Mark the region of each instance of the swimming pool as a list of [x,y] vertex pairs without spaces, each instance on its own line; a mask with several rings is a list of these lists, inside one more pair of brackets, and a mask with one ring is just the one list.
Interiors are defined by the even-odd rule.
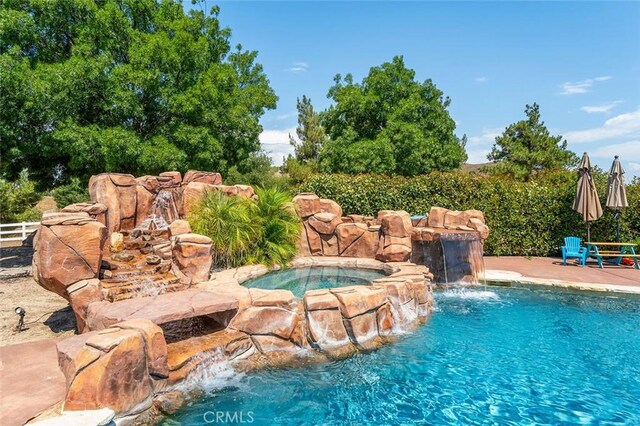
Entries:
[[167,420],[164,424],[204,425],[212,423],[218,413],[258,424],[514,424],[640,424],[640,298],[554,292],[521,288],[491,288],[487,291],[474,290],[441,292],[436,294],[437,310],[427,324],[397,343],[343,361],[300,368],[270,369],[244,374],[225,370],[209,383],[213,388],[209,394]]
[[297,298],[302,298],[304,294],[307,290],[331,288],[355,285],[367,285],[374,280],[386,276],[384,272],[377,270],[357,268],[321,267],[308,267],[310,268],[289,269],[273,272],[256,279],[247,282],[242,285],[251,288],[256,288],[272,290],[277,289],[284,289],[292,291]]

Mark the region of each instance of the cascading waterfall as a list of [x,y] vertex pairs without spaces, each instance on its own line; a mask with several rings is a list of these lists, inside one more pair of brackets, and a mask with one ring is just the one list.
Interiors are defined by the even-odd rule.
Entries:
[[179,218],[178,212],[174,198],[174,191],[165,189],[159,191],[152,204],[149,216],[134,229],[141,230],[166,230],[171,222]]

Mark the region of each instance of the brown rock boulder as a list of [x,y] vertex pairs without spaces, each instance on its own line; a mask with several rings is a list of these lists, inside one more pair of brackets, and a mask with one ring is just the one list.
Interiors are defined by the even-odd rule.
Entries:
[[412,226],[410,216],[406,211],[395,211],[394,212],[388,213],[381,217],[381,231],[385,236],[400,237],[410,237],[412,233]]
[[378,260],[385,262],[403,262],[409,260],[411,255],[412,247],[400,244],[392,244],[379,250],[375,258]]
[[211,252],[211,239],[205,236],[189,233],[191,234],[182,234],[174,237],[172,241],[172,257],[174,263],[184,275],[191,279],[192,284],[208,280],[210,268],[212,263]]
[[92,202],[97,202],[103,204],[107,207],[107,223],[108,233],[116,231],[133,229],[135,225],[137,198],[136,181],[133,175],[108,173],[91,176],[89,183],[89,190]]
[[297,323],[298,318],[296,313],[289,310],[277,307],[261,307],[251,306],[238,313],[233,319],[229,326],[233,329],[244,332],[251,335],[275,335],[287,339],[290,337]]
[[394,325],[394,321],[392,313],[390,304],[386,303],[377,310],[376,314],[376,318],[378,329],[379,335],[384,336],[388,336],[392,334]]
[[182,177],[180,172],[176,171],[167,171],[169,172],[164,172],[160,173],[159,177],[166,177],[171,178],[172,182],[171,185],[174,186],[179,186],[182,181]]
[[320,198],[316,195],[312,193],[303,193],[294,197],[293,200],[296,210],[299,216],[303,218],[306,218],[320,212],[321,210]]
[[318,310],[307,311],[307,321],[310,338],[315,345],[324,350],[351,344],[350,340],[343,322],[342,316],[338,309],[324,309]]
[[322,241],[319,233],[308,224],[310,223],[304,223],[305,232],[306,232],[309,250],[312,256],[321,255],[323,254],[322,247]]
[[370,312],[351,318],[346,321],[348,325],[347,330],[351,338],[357,345],[366,347],[366,344],[373,339],[378,337],[377,314],[375,310],[374,312]]
[[220,173],[200,171],[193,170],[189,170],[185,175],[182,182],[184,186],[192,182],[200,182],[213,185],[218,185],[222,184],[222,177]]
[[149,373],[159,378],[167,378],[169,373],[168,362],[167,345],[164,336],[163,331],[159,326],[148,320],[142,319],[134,319],[116,324],[114,327],[126,330],[135,330],[141,333],[145,344],[148,369]]
[[338,217],[341,217],[343,213],[341,206],[336,202],[330,199],[320,199],[320,212],[331,213]]
[[345,318],[352,318],[356,316],[375,309],[383,305],[387,301],[385,289],[362,286],[346,286],[348,287],[336,288],[330,290],[336,297],[340,303],[340,311]]
[[475,230],[479,233],[481,239],[484,240],[489,237],[489,230],[488,226],[483,223],[480,219],[476,218],[471,218],[469,221],[469,227]]
[[469,221],[469,217],[467,216],[466,212],[462,211],[448,211],[445,215],[444,226],[447,228],[455,228],[463,226],[466,226]]
[[79,281],[98,277],[102,256],[102,251],[106,238],[106,229],[104,225],[87,216],[74,216],[74,214],[64,214],[53,217],[45,215],[34,240],[33,271],[34,278],[43,287],[68,299],[67,287]]
[[368,227],[363,223],[342,223],[337,226],[335,232],[338,240],[338,244],[340,255],[351,245],[357,240],[362,237],[365,232],[367,232]]
[[[65,410],[69,411],[97,409],[107,407],[119,414],[125,414],[152,396],[153,384],[148,372],[145,343],[141,334],[134,330],[109,329],[99,334],[97,332],[91,333],[80,350],[74,350],[74,345],[62,343],[58,345],[59,359],[74,359],[74,368],[70,368],[71,362],[61,361],[69,383],[64,405]],[[97,353],[99,357],[90,362],[85,361],[94,358]],[[82,362],[78,362],[78,357],[82,357]]]
[[188,221],[179,219],[172,222],[169,226],[169,237],[171,237],[183,234],[187,234],[191,233],[191,227]]
[[84,333],[90,331],[86,324],[87,316],[87,308],[90,303],[97,302],[102,300],[102,293],[99,279],[95,278],[96,279],[82,280],[67,287],[70,304],[74,312],[78,333]]
[[334,235],[327,235],[321,234],[320,237],[321,237],[323,254],[325,256],[339,256],[338,242],[338,238]]
[[316,231],[321,234],[329,235],[333,234],[336,228],[341,222],[340,216],[337,216],[331,213],[321,213],[323,212],[315,214],[308,219],[308,224]]
[[444,227],[445,223],[445,215],[449,210],[445,208],[439,207],[432,207],[429,212],[428,217],[428,227],[435,228],[440,228]]

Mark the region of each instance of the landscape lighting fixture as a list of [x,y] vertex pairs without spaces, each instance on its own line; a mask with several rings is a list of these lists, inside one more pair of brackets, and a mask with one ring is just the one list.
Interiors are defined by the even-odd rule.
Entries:
[[24,318],[26,314],[26,310],[24,308],[20,307],[16,307],[14,311],[19,316],[19,320],[18,324],[16,328],[17,332],[21,332],[23,330],[24,324]]

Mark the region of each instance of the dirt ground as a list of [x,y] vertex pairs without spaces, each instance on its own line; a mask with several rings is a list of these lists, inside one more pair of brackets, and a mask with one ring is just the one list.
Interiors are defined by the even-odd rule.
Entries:
[[[0,280],[0,346],[5,346],[20,343],[46,339],[52,337],[75,334],[75,317],[67,301],[53,292],[49,292],[36,284],[32,277],[22,277],[18,278]],[[25,321],[25,329],[19,333],[15,333],[14,329],[19,319],[14,310],[19,306],[26,310]]]

